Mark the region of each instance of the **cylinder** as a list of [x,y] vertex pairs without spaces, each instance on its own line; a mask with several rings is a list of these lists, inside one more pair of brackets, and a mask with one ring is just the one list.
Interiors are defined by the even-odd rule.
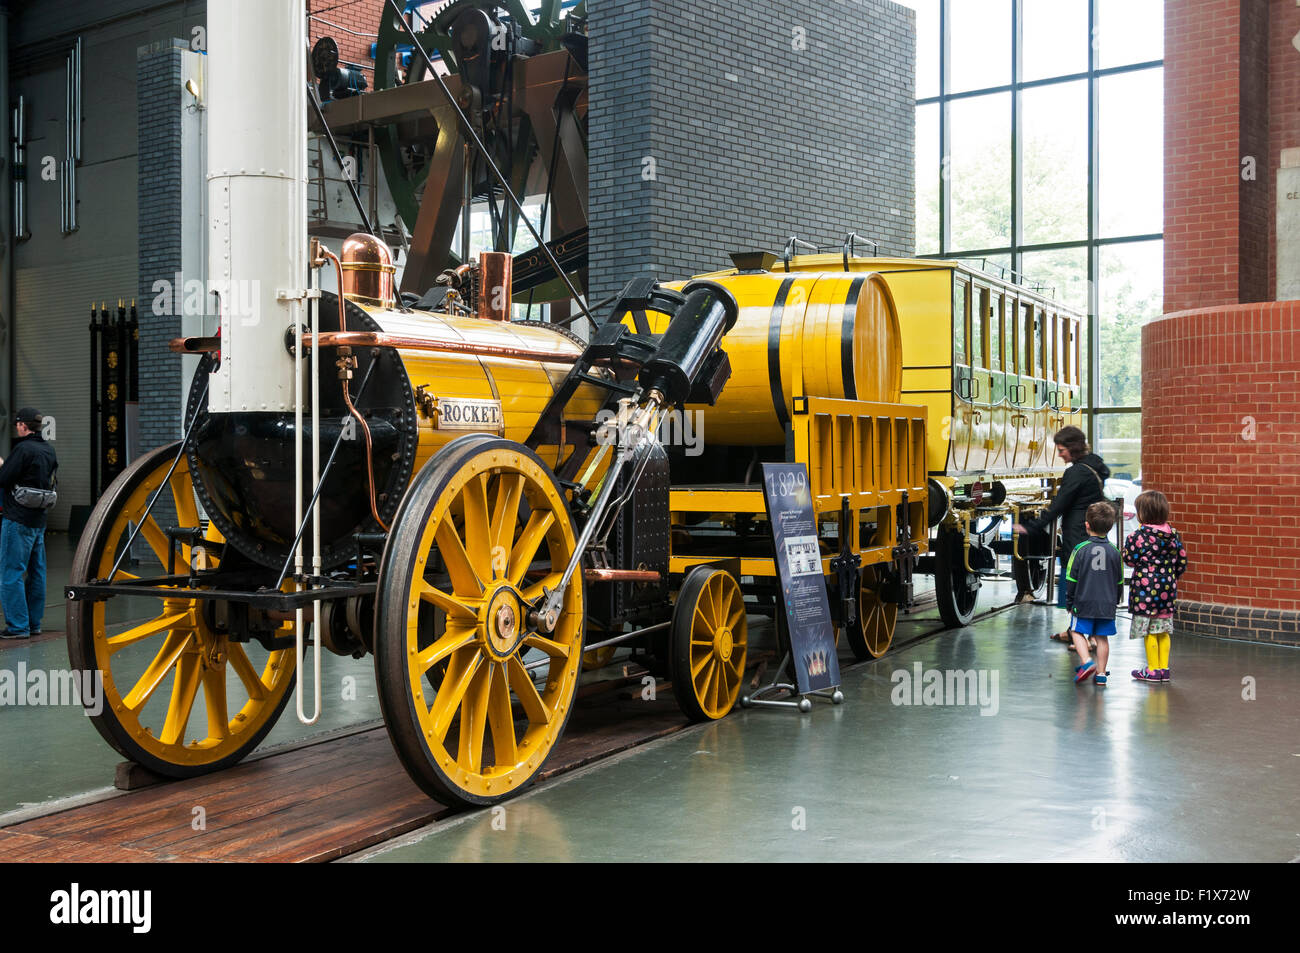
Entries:
[[690,393],[694,380],[724,334],[735,325],[738,315],[737,304],[729,291],[713,282],[694,282],[686,288],[690,293],[669,324],[654,355],[641,370],[638,380],[646,390],[660,390],[671,404],[682,403]]
[[306,25],[301,0],[223,0],[208,8],[208,77],[205,97],[208,111],[208,279],[221,314],[222,362],[210,379],[209,412],[284,412],[293,408],[293,362],[284,345],[286,328],[304,322],[307,267]]
[[345,296],[360,303],[389,308],[395,304],[394,281],[395,268],[389,246],[372,235],[363,232],[353,234],[345,240],[339,256],[343,279],[343,292]]
[[[739,308],[738,320],[720,342],[731,362],[732,374],[714,407],[702,408],[706,442],[720,445],[783,445],[796,396],[815,396],[898,404],[901,396],[901,335],[893,298],[884,279],[878,273],[798,272],[791,274],[760,272],[708,276],[733,294]],[[665,315],[648,314],[653,332],[663,332],[667,322]]]

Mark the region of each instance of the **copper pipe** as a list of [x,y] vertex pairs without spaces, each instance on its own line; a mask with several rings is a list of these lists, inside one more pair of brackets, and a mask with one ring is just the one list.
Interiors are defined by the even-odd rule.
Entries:
[[639,582],[652,583],[660,581],[662,576],[659,572],[651,570],[614,569],[610,568],[587,568],[583,570],[584,579],[589,582]]
[[[320,334],[321,347],[334,346],[369,347],[375,346],[414,350],[436,351],[477,356],[498,357],[563,364],[577,363],[580,355],[504,346],[471,344],[462,342],[446,342],[382,332],[339,332]],[[306,340],[307,347],[312,343]]]
[[[639,582],[650,583],[659,582],[662,578],[662,574],[652,570],[642,570],[603,568],[584,568],[583,573],[584,579],[589,582]],[[550,570],[531,570],[526,573],[527,577],[533,579],[542,579],[551,574]]]
[[170,351],[180,353],[198,353],[216,351],[220,349],[220,336],[209,336],[207,337],[184,337],[170,339],[168,346]]
[[[380,517],[377,509],[375,480],[373,470],[373,450],[371,433],[368,424],[353,404],[350,394],[347,375],[341,374],[342,393],[347,408],[362,430],[366,449],[366,458],[369,493],[369,505],[372,516],[376,522],[386,533],[390,528]],[[343,293],[344,283],[342,263],[339,258],[321,245],[321,254],[335,264],[339,292],[337,296],[339,325],[341,334],[346,334],[345,300]]]

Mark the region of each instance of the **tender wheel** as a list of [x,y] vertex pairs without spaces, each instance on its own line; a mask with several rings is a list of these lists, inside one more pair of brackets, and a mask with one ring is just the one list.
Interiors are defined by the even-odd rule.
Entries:
[[980,576],[966,570],[963,553],[963,539],[961,533],[954,530],[940,529],[936,542],[935,561],[935,582],[938,605],[942,621],[950,628],[965,627],[973,617],[980,587]]
[[[593,671],[603,668],[611,662],[619,646],[615,644],[596,649],[584,651],[582,655],[582,671]],[[588,643],[601,641],[612,636],[604,630],[589,629],[585,641]]]
[[[543,635],[528,616],[547,588],[554,589],[577,543],[560,486],[542,460],[525,446],[500,438],[473,434],[448,444],[415,478],[398,513],[381,561],[375,655],[378,695],[391,740],[409,775],[430,795],[452,805],[485,805],[513,796],[533,781],[561,736],[572,708],[582,653],[584,610],[581,576],[568,587],[554,631]],[[428,624],[438,610],[445,614],[441,628]]]
[[[200,599],[187,599],[179,588],[175,596],[148,600],[147,621],[124,624],[106,623],[106,602],[77,601],[68,603],[68,650],[74,668],[103,673],[103,710],[90,718],[100,733],[120,754],[158,774],[181,779],[232,766],[250,752],[272,728],[292,693],[295,653],[293,647],[268,652],[258,644],[233,641],[209,628]],[[119,568],[114,581],[164,574],[169,544],[160,522],[164,508],[173,509],[179,528],[200,526],[188,461],[183,455],[168,480],[179,443],[157,449],[133,463],[110,485],[92,512],[73,561],[69,582],[74,586],[107,577],[119,553],[159,487],[163,495],[138,535],[150,552],[131,573]],[[180,572],[191,557],[188,545],[177,556]],[[191,719],[202,689],[201,719]],[[207,538],[220,542],[220,535],[210,528]],[[293,637],[291,624],[281,634]]]
[[856,622],[845,630],[851,650],[859,661],[878,658],[888,650],[895,632],[898,610],[897,604],[883,600],[883,592],[885,579],[882,567],[871,565],[862,569]]
[[672,679],[675,696],[682,711],[693,721],[716,720],[726,715],[736,703],[744,674],[747,655],[747,617],[739,584],[731,574],[722,569],[700,566],[691,571],[684,580],[673,610],[671,630]]

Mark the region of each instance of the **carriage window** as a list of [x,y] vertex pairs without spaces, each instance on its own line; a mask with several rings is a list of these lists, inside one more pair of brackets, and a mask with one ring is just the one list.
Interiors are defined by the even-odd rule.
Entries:
[[968,304],[968,285],[958,277],[954,283],[953,326],[953,334],[954,362],[958,364],[966,364],[966,331]]
[[972,310],[971,336],[970,341],[971,362],[972,366],[987,367],[988,363],[985,353],[984,344],[986,339],[985,326],[987,322],[989,293],[987,289],[978,289],[978,303]]
[[1033,331],[1032,352],[1035,368],[1032,376],[1041,378],[1046,376],[1046,362],[1044,358],[1045,351],[1044,328],[1044,313],[1038,309],[1033,309]]
[[1028,376],[1033,376],[1034,366],[1033,348],[1034,336],[1034,318],[1032,304],[1026,304],[1022,306],[1023,312],[1023,318],[1021,323],[1022,335],[1020,346],[1020,360],[1019,373]]
[[988,307],[990,327],[990,368],[999,372],[1002,368],[1002,343],[1003,339],[1002,330],[1003,295],[997,295],[992,297],[992,304]]
[[1061,353],[1062,381],[1067,384],[1072,383],[1072,371],[1070,358],[1072,345],[1072,338],[1073,330],[1071,320],[1067,317],[1061,317],[1062,336],[1061,341]]
[[1081,360],[1081,336],[1082,326],[1080,322],[1074,322],[1073,360],[1075,372],[1074,383],[1082,386],[1083,378]]

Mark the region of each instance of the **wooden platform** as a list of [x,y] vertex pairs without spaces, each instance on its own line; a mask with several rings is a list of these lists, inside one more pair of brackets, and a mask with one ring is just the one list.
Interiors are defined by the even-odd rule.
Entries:
[[[430,799],[406,775],[382,726],[263,757],[203,778],[162,784],[0,828],[0,855],[8,861],[53,862],[264,861],[281,862],[330,861],[394,838],[454,813],[453,809]],[[639,677],[580,697],[564,735],[540,777],[540,781],[688,727],[669,690],[661,686],[656,701],[641,701]],[[207,829],[195,831],[196,808],[203,808]]]

